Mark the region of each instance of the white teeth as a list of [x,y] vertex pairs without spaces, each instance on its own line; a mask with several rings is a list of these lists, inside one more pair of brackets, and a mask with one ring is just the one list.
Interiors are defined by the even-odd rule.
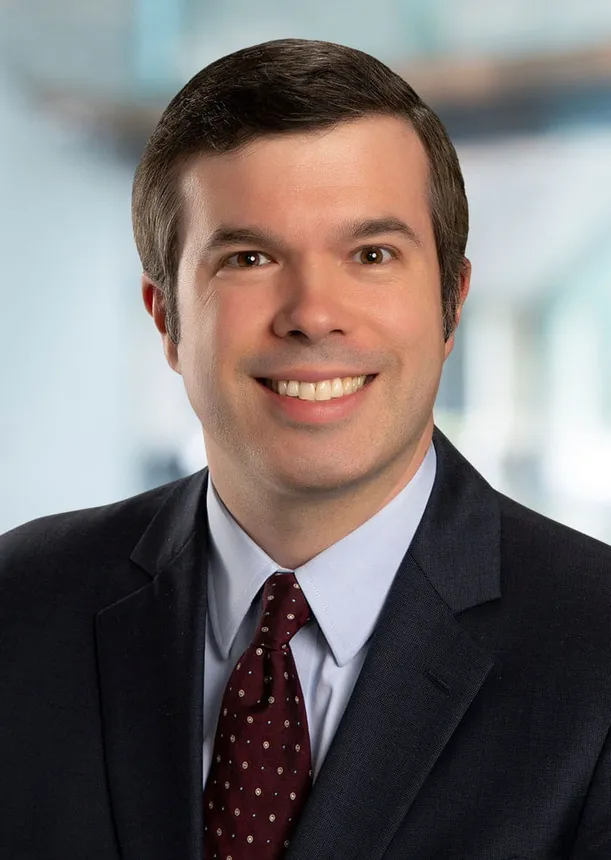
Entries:
[[335,398],[343,396],[344,392],[343,384],[341,379],[337,378],[332,381],[331,390],[331,397]]
[[367,376],[362,375],[357,377],[336,378],[332,380],[325,380],[317,383],[307,382],[301,382],[293,380],[270,381],[266,383],[277,393],[284,396],[296,397],[303,400],[314,401],[324,401],[354,393],[364,386]]

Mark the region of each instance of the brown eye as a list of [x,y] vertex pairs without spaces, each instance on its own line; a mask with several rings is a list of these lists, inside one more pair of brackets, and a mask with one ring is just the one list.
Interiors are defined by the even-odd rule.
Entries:
[[261,252],[257,251],[244,251],[234,254],[225,261],[224,266],[231,268],[255,268],[261,266],[264,262],[269,262],[270,258]]
[[382,264],[392,258],[391,252],[386,248],[375,246],[361,249],[357,252],[358,262],[369,266]]
[[236,260],[238,267],[246,268],[255,267],[257,266],[260,255],[256,252],[252,252],[242,252],[236,255]]

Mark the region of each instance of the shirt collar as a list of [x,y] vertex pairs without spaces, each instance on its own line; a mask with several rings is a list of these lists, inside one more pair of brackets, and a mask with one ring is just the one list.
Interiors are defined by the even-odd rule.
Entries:
[[[397,570],[411,542],[428,502],[436,471],[436,456],[432,442],[423,462],[410,482],[381,510],[355,530],[294,571],[296,577],[339,666],[345,665],[358,653],[372,633]],[[269,576],[284,568],[272,560],[238,524],[224,504],[209,479],[206,499],[210,536],[210,550],[208,570],[209,617],[216,643],[223,658],[227,659],[237,633],[255,597]]]

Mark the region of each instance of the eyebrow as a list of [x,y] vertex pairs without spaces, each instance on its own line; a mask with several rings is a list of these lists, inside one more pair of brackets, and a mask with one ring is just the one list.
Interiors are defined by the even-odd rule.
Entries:
[[228,246],[239,245],[249,245],[256,247],[263,245],[267,247],[283,248],[285,244],[280,238],[269,232],[256,228],[248,228],[229,225],[221,225],[215,229],[206,242],[203,250],[205,255]]
[[340,231],[340,236],[350,239],[363,239],[372,238],[381,234],[396,233],[401,235],[418,248],[422,247],[422,240],[418,235],[407,223],[393,216],[383,217],[358,220],[350,223]]
[[[256,247],[260,246],[281,249],[286,247],[286,242],[279,237],[272,233],[258,228],[240,227],[227,224],[222,224],[214,230],[206,242],[203,251],[204,256],[223,248],[236,245]],[[339,238],[345,240],[358,240],[372,238],[384,234],[394,233],[402,236],[418,248],[422,247],[422,240],[418,235],[407,223],[395,217],[385,217],[361,219],[345,224],[337,233]]]

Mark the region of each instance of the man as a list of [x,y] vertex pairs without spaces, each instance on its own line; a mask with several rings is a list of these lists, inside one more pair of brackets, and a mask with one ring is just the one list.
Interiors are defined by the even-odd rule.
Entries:
[[493,490],[433,425],[433,403],[469,287],[466,198],[456,154],[439,120],[404,81],[363,52],[325,43],[287,40],[241,50],[200,71],[171,102],[148,143],[134,180],[134,231],[144,270],[142,292],[172,369],[180,374],[204,435],[208,468],[193,476],[107,507],[44,518],[15,529],[0,541],[0,634],[2,641],[0,715],[1,857],[23,860],[317,859],[412,860],[600,860],[611,857],[611,685],[609,612],[611,549],[528,510]]

